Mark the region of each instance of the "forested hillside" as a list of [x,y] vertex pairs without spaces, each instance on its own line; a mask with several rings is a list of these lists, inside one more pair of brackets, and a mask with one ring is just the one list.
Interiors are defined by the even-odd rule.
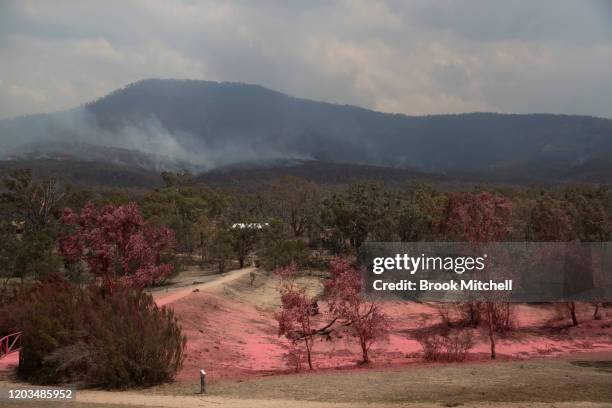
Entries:
[[[135,83],[72,111],[0,121],[0,147],[6,156],[20,157],[24,154],[56,152],[58,143],[65,152],[72,153],[81,160],[88,160],[88,153],[82,149],[75,151],[71,146],[84,144],[125,149],[123,153],[109,154],[107,160],[116,162],[119,156],[124,164],[148,168],[187,168],[196,173],[240,163],[268,163],[280,160],[310,160],[411,169],[454,177],[516,182],[555,182],[578,181],[607,182],[612,168],[612,120],[591,117],[541,114],[518,115],[479,113],[452,115],[410,116],[382,113],[352,106],[325,103],[291,97],[256,85],[188,80],[153,80]],[[126,151],[134,152],[131,163]]]

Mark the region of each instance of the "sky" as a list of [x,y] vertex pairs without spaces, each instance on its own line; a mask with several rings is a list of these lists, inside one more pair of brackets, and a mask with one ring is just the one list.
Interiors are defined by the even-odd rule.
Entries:
[[591,115],[612,118],[612,0],[516,0],[508,1],[470,0],[424,0],[268,1],[262,0],[224,1],[152,0],[62,1],[0,0],[0,118],[73,108],[135,81],[148,78],[184,78],[257,84],[295,96],[336,103],[351,104],[382,111],[415,115],[485,111],[516,113],[541,112]]

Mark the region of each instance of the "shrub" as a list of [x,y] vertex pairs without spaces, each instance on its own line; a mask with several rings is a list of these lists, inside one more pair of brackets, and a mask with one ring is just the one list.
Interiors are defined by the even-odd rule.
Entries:
[[150,295],[126,287],[116,288],[112,295],[108,290],[93,286],[82,289],[55,275],[30,289],[24,289],[15,295],[14,300],[0,311],[0,325],[3,331],[18,330],[23,331],[21,357],[18,374],[25,380],[40,384],[75,383],[82,385],[112,388],[123,388],[135,386],[146,386],[171,380],[182,364],[185,339],[171,309],[157,308]]
[[[506,333],[512,331],[515,327],[515,317],[513,311],[513,305],[508,302],[489,302],[491,309],[492,328],[497,333]],[[472,327],[477,327],[486,322],[486,312],[487,302],[471,302],[458,303],[457,308],[461,321],[464,325]],[[443,311],[439,311],[444,322]]]
[[440,333],[427,332],[417,337],[417,340],[423,349],[423,356],[426,361],[433,361],[456,362],[464,361],[467,356],[468,351],[474,346],[473,336],[471,331],[445,331]]
[[296,372],[301,371],[302,367],[302,363],[304,359],[304,353],[302,349],[297,345],[291,344],[287,352],[283,355],[283,359],[288,366]]

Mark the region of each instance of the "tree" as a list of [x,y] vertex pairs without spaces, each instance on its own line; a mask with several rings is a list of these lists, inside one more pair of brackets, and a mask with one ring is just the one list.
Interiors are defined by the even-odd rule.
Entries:
[[220,228],[227,230],[231,239],[231,244],[234,254],[238,260],[241,269],[244,265],[247,257],[255,247],[259,239],[261,233],[266,227],[258,199],[250,194],[244,194],[236,193],[228,197],[220,222]]
[[[608,242],[612,237],[612,195],[606,187],[576,186],[565,189],[564,196],[569,205],[569,213],[575,238],[582,242]],[[590,269],[589,265],[592,261],[586,248],[575,245],[572,255],[576,258],[570,262],[578,262],[576,270],[588,274]],[[575,312],[576,308],[574,302],[569,302],[568,307],[574,325],[578,324]],[[575,276],[580,282],[572,282],[572,285],[588,284],[592,277],[586,276]],[[599,304],[595,302],[594,318],[598,319]]]
[[210,247],[211,257],[216,264],[218,273],[222,273],[225,272],[227,262],[231,257],[233,252],[232,243],[232,237],[230,231],[223,229],[216,229],[210,243]]
[[162,262],[162,256],[175,246],[174,232],[167,228],[156,228],[143,221],[137,204],[133,203],[119,206],[107,205],[99,210],[90,202],[77,214],[67,207],[62,217],[63,224],[68,228],[68,233],[60,240],[60,252],[71,263],[84,261],[92,274],[101,280],[111,293],[116,285],[140,288],[159,282],[172,271],[172,264]]
[[15,232],[15,228],[10,225],[5,224],[2,228],[0,250],[0,264],[2,268],[2,274],[5,278],[5,285],[12,278],[20,278],[22,281],[29,277],[40,279],[50,273],[60,272],[62,264],[61,259],[54,251],[55,238],[49,232],[43,231],[36,233],[25,233],[19,237]]
[[193,184],[193,174],[186,170],[176,172],[164,171],[161,172],[160,176],[164,182],[166,188],[171,188],[190,185]]
[[243,268],[245,264],[245,261],[250,252],[254,249],[261,229],[264,228],[263,224],[257,223],[236,223],[230,229],[231,243],[233,251],[239,262],[239,267]]
[[29,276],[33,276],[38,279],[51,272],[57,272],[61,266],[61,261],[54,251],[54,246],[58,231],[57,217],[59,213],[59,207],[65,196],[65,192],[58,190],[54,179],[44,179],[38,182],[34,181],[30,170],[18,170],[11,173],[3,179],[4,190],[0,196],[0,266],[2,274],[6,279],[5,284],[9,279],[17,277],[23,279]]
[[[294,264],[284,268],[278,269],[274,272],[281,278],[280,290],[281,294],[281,310],[273,316],[278,321],[279,335],[285,336],[297,348],[301,343],[306,351],[307,361],[310,369],[313,370],[312,357],[312,350],[315,332],[312,328],[311,316],[313,313],[313,304],[314,300],[306,295],[305,291],[301,289],[295,284],[294,279],[296,272],[296,267]],[[299,367],[298,363],[295,367]]]
[[[220,211],[221,204],[217,195],[207,188],[202,186],[186,186],[181,183],[175,184],[167,180],[168,185],[163,188],[157,189],[149,193],[141,200],[142,212],[144,218],[154,225],[169,227],[175,232],[177,242],[176,251],[191,254],[197,248],[198,244],[202,244],[201,235],[206,225],[206,220],[210,217],[217,216]],[[167,178],[175,173],[167,173]]]
[[[484,243],[502,241],[512,232],[511,224],[512,218],[512,204],[507,198],[494,195],[488,192],[480,193],[449,193],[438,223],[438,232],[446,239],[453,240],[466,241],[475,246]],[[487,300],[483,304],[490,342],[491,352],[491,359],[496,359],[496,345],[495,338],[496,320],[499,316],[499,301]],[[471,310],[479,310],[481,305],[475,304],[467,303]],[[506,302],[503,307],[508,308],[508,316],[510,304]]]
[[[569,212],[567,203],[552,197],[546,194],[542,194],[537,200],[535,205],[532,210],[527,227],[527,238],[532,241],[539,242],[566,242],[572,240],[575,236],[574,226]],[[579,324],[576,313],[575,302],[567,302],[566,307],[573,324],[571,325],[576,326]],[[558,254],[545,253],[543,257],[552,256],[558,256]]]
[[301,240],[295,240],[288,237],[285,229],[280,221],[272,220],[266,228],[261,233],[261,238],[258,252],[258,256],[265,268],[271,269],[287,267],[292,264],[299,266],[303,266],[309,261],[310,252],[306,243]]
[[437,223],[437,229],[444,239],[464,241],[475,243],[497,242],[506,238],[512,231],[511,222],[512,204],[507,198],[494,195],[488,192],[480,193],[450,193],[443,208]]
[[563,242],[571,240],[574,234],[573,233],[572,221],[566,207],[563,202],[548,195],[543,195],[538,198],[531,212],[527,226],[526,238],[531,241],[538,242]]
[[396,224],[395,218],[399,204],[399,200],[379,183],[352,183],[345,192],[331,196],[323,202],[322,217],[324,223],[331,227],[331,236],[333,240],[330,245],[337,254],[344,251],[345,241],[354,251],[358,250],[363,242],[370,239],[381,241],[391,241],[395,238]]
[[354,335],[358,339],[362,354],[362,364],[370,363],[369,350],[374,342],[388,337],[390,323],[388,318],[380,309],[379,305],[373,300],[367,300],[362,295],[362,287],[363,283],[361,274],[344,259],[338,258],[330,263],[331,278],[325,284],[325,290],[328,297],[329,310],[332,315],[342,320],[344,325],[350,328]]
[[572,229],[577,239],[582,242],[604,242],[610,240],[612,233],[612,225],[611,198],[610,193],[605,187],[597,188],[586,186],[575,186],[566,189],[563,194],[564,198],[568,205],[568,214],[572,223]]
[[435,212],[437,205],[436,198],[436,191],[428,185],[422,184],[417,184],[410,186],[408,197],[401,203],[398,213],[397,226],[399,239],[404,242],[411,242],[420,241],[429,238],[432,234]]
[[286,176],[281,178],[273,184],[267,192],[267,198],[271,207],[271,214],[276,218],[284,222],[290,229],[294,237],[301,237],[312,225],[317,214],[319,199],[319,194],[317,186],[310,181],[296,177],[290,176]]
[[200,264],[203,267],[210,260],[212,251],[211,250],[212,243],[215,236],[216,226],[214,222],[208,217],[202,217],[199,223],[198,229],[199,229],[200,262]]
[[23,169],[12,172],[4,178],[3,182],[5,189],[1,197],[3,202],[10,203],[14,211],[14,219],[19,220],[24,222],[24,231],[35,233],[44,229],[53,221],[53,214],[59,207],[60,203],[65,196],[65,192],[60,192],[57,188],[55,179],[50,178],[46,178],[37,183],[33,181],[31,170],[27,169]]

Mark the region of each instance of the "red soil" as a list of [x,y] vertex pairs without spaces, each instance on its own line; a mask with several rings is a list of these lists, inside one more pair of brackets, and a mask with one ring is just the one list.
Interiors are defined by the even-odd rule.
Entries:
[[[277,335],[277,326],[269,300],[277,294],[269,290],[258,296],[266,300],[268,307],[260,310],[256,298],[243,299],[235,296],[230,297],[218,290],[172,293],[155,297],[159,304],[166,304],[174,309],[188,340],[184,365],[178,376],[178,380],[197,379],[199,369],[205,368],[210,379],[237,378],[287,372],[291,370],[283,358],[289,347],[288,340]],[[612,351],[612,309],[603,310],[603,320],[592,320],[592,306],[583,303],[578,306],[579,327],[569,327],[569,319],[555,320],[557,315],[555,306],[549,305],[534,306],[528,305],[515,305],[516,330],[506,336],[498,336],[497,351],[499,359],[522,359],[547,356],[555,356],[575,352]],[[387,301],[381,305],[392,320],[392,331],[388,340],[374,345],[371,351],[372,367],[381,369],[402,364],[418,364],[422,362],[420,355],[421,348],[414,335],[418,330],[441,323],[436,309],[431,306],[415,303]],[[360,359],[360,351],[356,342],[346,333],[341,333],[342,338],[335,338],[332,342],[321,339],[314,344],[313,361],[316,369],[356,368]],[[477,345],[470,351],[469,359],[487,361],[489,350],[488,337],[483,330],[473,329]],[[18,361],[18,352],[0,359],[0,371],[14,368]],[[315,327],[326,322],[324,313],[316,317]]]
[[9,372],[13,370],[18,367],[19,361],[19,352],[15,352],[0,358],[0,373],[5,373]]
[[[285,372],[290,370],[283,358],[289,346],[288,340],[277,336],[277,326],[271,310],[259,311],[249,302],[229,298],[222,294],[201,291],[182,298],[172,304],[188,339],[185,363],[177,379],[196,379],[199,368],[205,368],[211,379],[234,378]],[[612,351],[612,319],[593,320],[591,305],[579,305],[579,317],[582,323],[577,327],[568,327],[569,320],[551,322],[555,316],[555,306],[539,306],[517,305],[515,309],[517,326],[513,332],[505,337],[499,336],[497,343],[498,359],[520,359],[547,356],[555,356],[566,353],[592,351]],[[372,366],[378,368],[410,363],[415,364],[422,361],[419,355],[421,348],[413,334],[421,328],[441,323],[435,307],[421,304],[391,301],[383,303],[383,309],[392,319],[392,332],[388,340],[374,345],[371,350]],[[353,368],[358,366],[360,351],[356,341],[346,334],[330,342],[323,339],[315,343],[313,359],[316,369]],[[477,344],[470,352],[469,360],[487,360],[489,351],[488,337],[484,331],[473,329]],[[316,318],[322,326],[326,319],[323,314]]]
[[275,321],[269,316],[256,310],[251,306],[236,302],[224,301],[221,296],[203,292],[195,293],[172,304],[188,340],[184,366],[178,378],[194,378],[200,368],[204,368],[211,377],[234,377],[244,373],[278,369],[282,364],[281,360],[284,349],[284,341],[276,335]]

